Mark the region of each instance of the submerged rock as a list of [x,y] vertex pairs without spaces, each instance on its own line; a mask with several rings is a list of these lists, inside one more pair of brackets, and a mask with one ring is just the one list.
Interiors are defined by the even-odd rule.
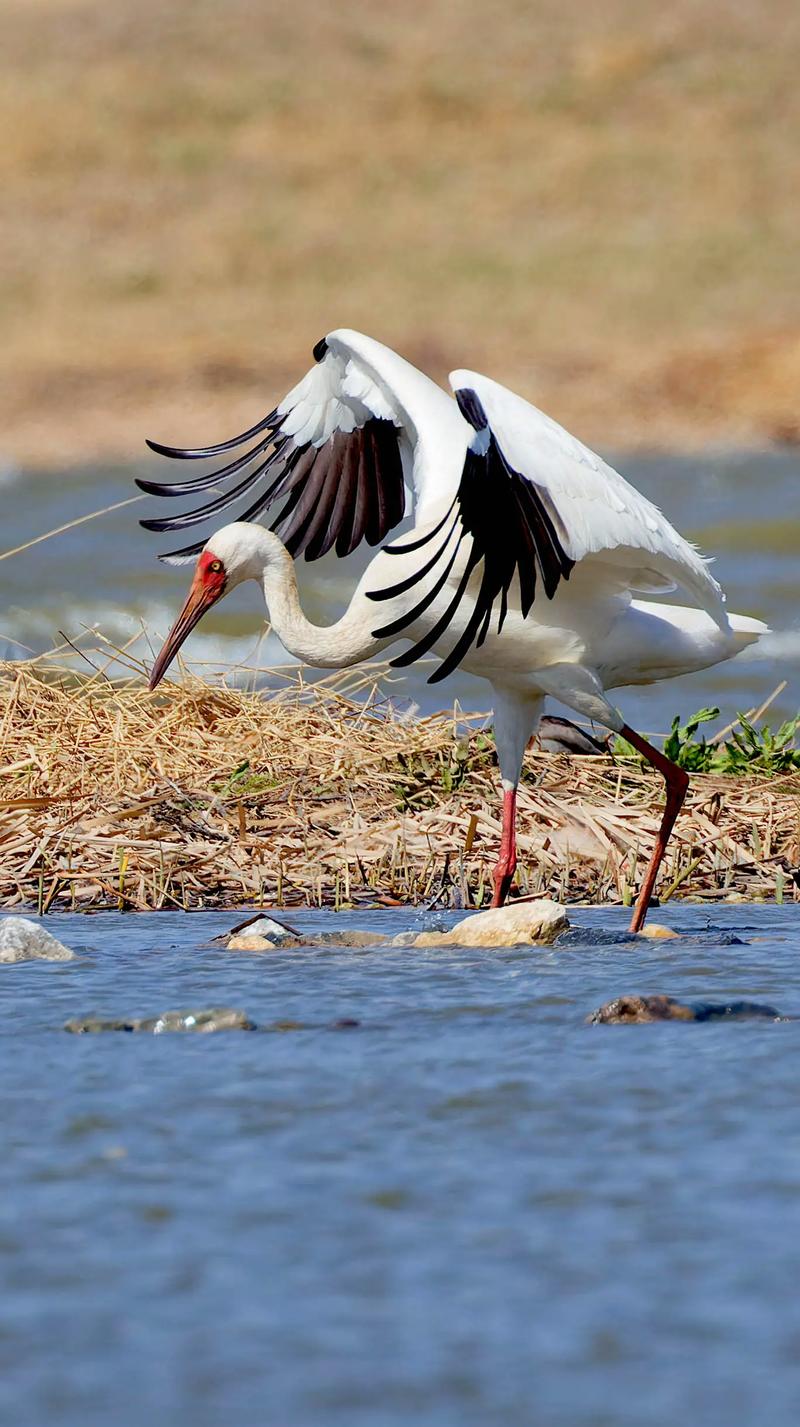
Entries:
[[267,917],[255,918],[233,930],[227,937],[218,939],[224,941],[228,951],[263,952],[304,947],[344,947],[351,948],[378,945],[387,941],[388,937],[379,933],[352,930],[343,932],[336,931],[305,935]]
[[12,916],[0,918],[0,963],[8,964],[29,960],[63,961],[74,959],[76,954],[37,924],[27,919]]
[[154,1018],[144,1019],[137,1024],[137,1030],[158,1034],[168,1032],[185,1032],[208,1033],[225,1030],[255,1030],[256,1026],[244,1012],[236,1009],[223,1007],[206,1009],[167,1011]]
[[637,934],[639,936],[651,939],[674,939],[679,938],[680,934],[667,926],[656,922],[646,922]]
[[349,1017],[344,1017],[330,1023],[322,1024],[283,1019],[277,1020],[259,1027],[261,1031],[269,1033],[279,1033],[326,1030],[333,1031],[342,1031],[360,1028],[362,1024],[360,1020]]
[[293,927],[268,916],[259,914],[239,924],[221,936],[214,938],[215,942],[222,943],[230,950],[258,951],[280,948],[294,947],[304,944],[300,933]]
[[229,935],[240,934],[270,936],[273,940],[277,940],[300,937],[300,932],[294,927],[268,916],[260,915],[232,929]]
[[629,1024],[662,1021],[703,1022],[718,1020],[736,1020],[759,1019],[774,1021],[782,1021],[795,1018],[784,1016],[772,1006],[747,1001],[683,1003],[667,995],[624,995],[605,1004],[586,1018],[588,1024]]
[[332,931],[306,935],[267,918],[254,918],[234,929],[227,937],[219,938],[230,951],[265,952],[298,948],[358,948],[385,945],[416,947],[443,946],[506,946],[550,943],[569,926],[564,908],[558,903],[543,899],[535,901],[520,901],[503,908],[494,909],[465,918],[449,931],[406,932],[392,938],[382,933],[360,930]]
[[386,934],[353,930],[348,932],[332,932],[322,933],[306,944],[318,946],[345,947],[355,948],[381,945],[387,943],[390,939]]
[[422,947],[447,946],[480,947],[507,947],[517,945],[549,945],[569,927],[565,909],[558,903],[542,899],[528,902],[520,901],[505,907],[488,910],[463,919],[447,932],[435,931],[419,933],[409,940],[407,934],[394,939],[394,944]]
[[300,941],[292,937],[284,938],[274,940],[264,935],[253,933],[247,933],[230,937],[226,943],[226,949],[232,951],[259,952],[274,950],[281,950],[302,945]]
[[123,1020],[107,1019],[92,1015],[72,1019],[65,1023],[64,1030],[76,1034],[99,1033],[113,1031],[159,1034],[170,1032],[208,1033],[225,1030],[255,1030],[256,1026],[244,1012],[235,1009],[223,1007],[167,1011],[155,1017]]
[[132,1032],[139,1029],[139,1023],[133,1020],[111,1019],[105,1019],[98,1016],[88,1015],[89,1016],[72,1018],[64,1024],[64,1030],[74,1034],[90,1034],[110,1031],[125,1032]]

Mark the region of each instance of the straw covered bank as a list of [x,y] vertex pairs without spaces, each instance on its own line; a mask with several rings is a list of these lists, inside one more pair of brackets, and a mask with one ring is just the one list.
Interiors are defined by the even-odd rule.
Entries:
[[[188,679],[148,694],[140,677],[123,684],[40,665],[7,664],[0,667],[0,896],[5,907],[146,909],[318,905],[387,905],[439,900],[442,905],[480,906],[488,903],[500,829],[495,749],[484,718],[442,713],[427,717],[401,716],[377,690],[367,700],[340,676],[309,686],[298,673],[265,694]],[[525,894],[599,903],[628,902],[649,856],[664,797],[661,781],[634,761],[540,753],[529,750],[519,800],[519,890]],[[658,883],[660,899],[798,899],[793,873],[800,862],[800,774],[779,777],[695,775]]]

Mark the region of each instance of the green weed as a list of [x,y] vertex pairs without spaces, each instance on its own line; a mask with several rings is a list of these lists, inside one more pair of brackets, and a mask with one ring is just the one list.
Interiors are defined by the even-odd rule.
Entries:
[[225,795],[234,795],[238,797],[252,796],[271,789],[277,786],[277,780],[269,774],[252,771],[249,760],[243,760],[225,780],[213,786],[213,791]]
[[[737,725],[725,742],[717,744],[708,742],[704,733],[699,733],[701,726],[718,718],[719,708],[704,708],[697,711],[682,725],[679,714],[673,719],[670,733],[664,741],[663,752],[673,762],[688,772],[706,772],[732,775],[773,774],[800,769],[800,750],[795,747],[800,720],[800,714],[785,722],[774,732],[767,724],[757,730],[744,714],[738,715]],[[615,756],[622,758],[640,758],[636,752],[626,740],[616,737],[613,750]]]
[[442,792],[449,794],[461,788],[470,774],[485,766],[494,756],[494,740],[484,734],[479,734],[472,747],[468,738],[458,739],[450,749],[439,751],[433,757],[423,753],[397,754],[397,761],[402,771],[401,778],[395,785],[395,797],[398,810],[403,811],[435,806]]

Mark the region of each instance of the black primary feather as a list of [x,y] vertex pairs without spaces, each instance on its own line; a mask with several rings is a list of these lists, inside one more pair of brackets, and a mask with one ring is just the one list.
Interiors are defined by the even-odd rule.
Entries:
[[[219,493],[208,503],[174,516],[141,520],[140,525],[149,530],[179,530],[195,526],[227,509],[260,481],[269,483],[255,502],[236,519],[244,521],[257,519],[274,501],[288,497],[273,526],[294,557],[304,552],[306,560],[318,559],[335,545],[337,555],[350,554],[364,538],[371,545],[378,545],[402,519],[405,512],[405,486],[397,426],[392,421],[374,416],[349,433],[338,429],[321,447],[295,446],[293,439],[279,431],[289,412],[275,409],[250,429],[218,445],[201,448],[178,448],[147,441],[152,451],[172,459],[196,460],[235,450],[254,438],[259,438],[251,448],[210,473],[188,481],[164,483],[142,478],[135,482],[147,494],[171,498],[215,490]],[[161,556],[166,560],[187,558],[203,549],[203,540]],[[316,362],[324,361],[329,349],[324,338],[313,348]],[[243,470],[244,477],[225,491],[224,483]]]
[[244,432],[224,442],[203,448],[179,448],[169,446],[146,439],[147,446],[157,454],[173,459],[186,460],[202,459],[223,453],[236,448],[269,427],[277,428],[284,418],[275,409],[255,425]]
[[273,445],[277,446],[282,444],[272,431],[268,436],[233,461],[201,477],[173,483],[161,483],[142,478],[136,478],[135,483],[143,492],[161,497],[172,497],[192,494],[212,488],[219,482],[238,472]]
[[[547,492],[510,466],[488,424],[482,404],[474,391],[468,388],[455,393],[460,409],[482,439],[468,449],[455,501],[456,516],[431,558],[412,576],[387,589],[369,592],[370,599],[384,600],[406,592],[431,572],[443,555],[457,526],[457,541],[444,570],[419,602],[390,624],[374,632],[376,638],[398,637],[408,630],[439,594],[449,575],[462,542],[468,536],[471,543],[466,565],[452,599],[436,624],[423,638],[392,661],[393,666],[405,667],[429,651],[446,632],[463,598],[473,572],[479,569],[480,579],[471,614],[459,638],[428,682],[436,683],[452,672],[473,644],[480,648],[489,632],[492,616],[499,603],[497,630],[501,630],[507,614],[509,589],[516,573],[519,583],[522,617],[526,617],[534,601],[538,574],[547,598],[551,600],[562,579],[567,580],[575,563],[565,552],[558,529],[561,523]],[[453,505],[429,534],[402,546],[387,546],[387,553],[408,553],[422,548],[444,530]]]

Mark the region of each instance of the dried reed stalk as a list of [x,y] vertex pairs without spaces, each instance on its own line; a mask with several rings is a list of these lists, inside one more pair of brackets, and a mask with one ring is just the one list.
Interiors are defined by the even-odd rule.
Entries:
[[[373,689],[374,669],[308,686],[300,673],[284,674],[284,688],[263,694],[189,678],[149,695],[131,656],[132,680],[113,684],[99,668],[87,678],[45,662],[0,665],[0,894],[6,907],[136,909],[414,902],[436,898],[481,906],[488,896],[499,834],[498,782],[493,745],[474,717],[458,713],[403,718]],[[628,901],[641,872],[662,810],[661,780],[628,762],[529,752],[520,796],[520,886],[524,893],[598,902]],[[800,863],[799,775],[776,778],[695,776],[662,873],[660,894],[702,898],[798,896],[790,871]],[[371,688],[367,703],[354,695]]]

